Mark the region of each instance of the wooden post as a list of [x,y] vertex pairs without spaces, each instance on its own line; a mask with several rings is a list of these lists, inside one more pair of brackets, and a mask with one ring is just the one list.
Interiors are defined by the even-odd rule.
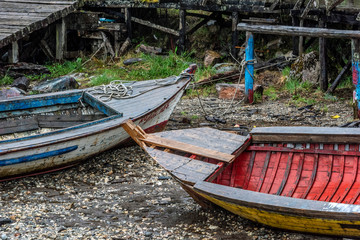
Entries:
[[237,51],[236,47],[238,44],[238,34],[237,25],[239,21],[239,16],[238,12],[232,12],[232,45],[231,52],[234,58],[235,57],[236,59]]
[[12,42],[9,50],[8,53],[9,59],[8,57],[9,63],[15,63],[19,62],[19,50],[18,41],[13,41],[15,42]]
[[[293,36],[292,38],[293,44],[293,48],[292,52],[294,56],[298,56],[299,54],[299,37]],[[298,26],[299,24],[299,19],[297,17],[293,16],[292,17],[292,26]]]
[[359,120],[360,116],[360,40],[358,39],[352,39],[352,71],[353,83],[355,87],[355,90],[353,94],[353,100],[355,104],[354,118]]
[[131,17],[131,13],[129,8],[125,8],[125,21],[127,30],[128,38],[131,39],[132,39],[132,30]]
[[[299,39],[299,43],[298,48],[299,50],[298,49],[298,54],[301,55],[303,54],[303,50],[304,36],[300,36]],[[300,27],[304,27],[304,19],[300,19]]]
[[[250,62],[245,64],[245,98],[246,102],[251,103],[253,103],[253,86],[254,66],[254,62]],[[254,60],[254,41],[253,34],[250,32],[246,32],[246,40],[245,59],[246,61],[250,61]]]
[[185,51],[185,46],[186,28],[186,11],[182,9],[180,9],[179,12],[179,52],[181,53]]
[[[326,62],[327,64],[326,42],[326,39],[322,37],[320,37],[319,40],[319,52],[320,72],[320,86],[321,90],[325,92],[328,88],[328,82],[327,67]],[[324,15],[320,17],[319,26],[321,28],[326,27],[326,15],[325,17]]]
[[64,53],[66,50],[66,25],[63,17],[60,21],[60,23],[56,24],[56,59],[58,60],[62,60],[64,57]]

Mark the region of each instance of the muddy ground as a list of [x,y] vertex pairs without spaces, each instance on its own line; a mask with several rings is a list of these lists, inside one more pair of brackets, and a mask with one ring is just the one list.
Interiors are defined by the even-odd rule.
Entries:
[[[327,237],[301,234],[274,229],[257,224],[220,209],[203,209],[192,200],[168,174],[157,165],[137,146],[111,150],[88,160],[82,164],[69,169],[49,174],[0,183],[0,239],[197,239],[334,239]],[[200,126],[208,126],[223,129],[230,129],[236,124],[240,125],[239,132],[244,133],[254,127],[279,125],[338,126],[352,120],[352,108],[345,102],[328,103],[325,109],[321,103],[305,107],[294,106],[286,103],[267,101],[259,104],[251,105],[235,102],[229,114],[221,115],[229,105],[229,101],[221,101],[214,97],[203,99],[204,109],[209,113],[215,111],[214,116],[218,116],[218,122],[205,121],[197,99],[184,98],[178,105],[170,119],[167,129],[188,128]]]

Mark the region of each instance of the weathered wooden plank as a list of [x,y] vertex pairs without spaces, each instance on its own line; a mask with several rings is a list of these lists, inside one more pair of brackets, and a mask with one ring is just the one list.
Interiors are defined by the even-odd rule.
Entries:
[[229,162],[233,161],[235,156],[225,153],[220,152],[210,149],[208,149],[181,142],[176,141],[169,139],[162,138],[155,135],[146,135],[148,136],[144,139],[141,140],[145,142],[153,145],[172,149],[190,153],[204,157],[206,157],[219,160],[225,162]]
[[[203,148],[210,149],[225,153],[232,154],[241,146],[248,140],[248,137],[230,133],[210,128],[195,128],[193,129],[174,130],[156,133],[154,135],[161,137],[198,146]],[[219,139],[223,139],[220,142]]]
[[264,127],[262,128],[254,128],[250,134],[252,137],[253,142],[301,142],[310,143],[314,142],[327,143],[354,143],[360,141],[360,129],[352,128],[335,128],[305,127]]
[[45,17],[49,16],[49,14],[43,13],[30,13],[14,12],[5,12],[1,10],[3,9],[0,9],[0,16],[12,16],[29,17]]
[[56,1],[38,0],[2,0],[2,2],[6,2],[21,3],[39,4],[46,5],[70,5],[76,3],[76,1]]
[[[20,39],[32,32],[44,27],[67,15],[83,4],[83,1],[56,1],[34,0],[23,0],[19,1],[11,0],[8,0],[0,2],[0,29],[18,29],[18,31],[8,35],[7,37],[4,33],[0,39],[0,49],[10,43]],[[7,22],[1,22],[2,19]]]
[[182,181],[186,182],[188,184],[192,185],[199,181],[202,181],[206,179],[213,173],[217,170],[219,166],[217,164],[213,164],[185,157],[170,153],[162,151],[158,149],[150,148],[146,148],[151,157],[157,162],[166,170],[174,176]]
[[360,38],[360,31],[356,30],[340,30],[336,29],[318,28],[304,27],[286,26],[264,25],[254,25],[243,23],[239,23],[236,28],[240,31],[249,31],[255,33],[291,36],[304,36],[313,37],[336,38]]
[[5,120],[0,121],[0,135],[3,135],[13,133],[28,131],[35,130],[39,128],[38,122],[36,117],[33,117],[31,118],[16,120],[9,121]]

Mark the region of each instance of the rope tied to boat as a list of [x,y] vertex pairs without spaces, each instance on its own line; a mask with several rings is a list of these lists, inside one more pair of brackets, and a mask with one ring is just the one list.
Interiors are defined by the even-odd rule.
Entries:
[[[194,79],[194,73],[196,69],[197,65],[192,65],[187,69],[185,70],[177,77],[161,79],[154,80],[154,83],[142,82],[117,80],[112,81],[107,85],[103,85],[95,87],[87,91],[93,95],[98,95],[97,98],[104,102],[108,102],[114,99],[118,100],[123,99],[133,98],[143,94],[150,91],[166,86],[172,85],[178,83],[179,79],[187,78]],[[150,86],[155,86],[153,87],[139,92],[134,95],[134,89],[144,87],[152,87]]]
[[125,86],[125,83],[130,83],[129,81],[115,80],[111,82],[107,85],[103,85],[95,87],[94,86],[92,90],[87,91],[94,95],[99,95],[98,99],[104,102],[107,102],[112,100],[113,99],[120,99],[127,98],[131,96],[133,92],[132,86]]
[[[239,68],[240,72],[238,80],[237,85],[239,85],[241,81],[243,73],[244,73],[244,69],[248,71],[250,73],[247,67],[245,67],[249,64],[253,64],[255,63],[255,59],[247,60],[244,59],[240,62],[238,61],[234,58],[239,64]],[[245,97],[239,101],[239,102],[234,105],[233,104],[234,101],[237,93],[239,89],[240,88],[236,87],[234,94],[228,106],[223,113],[222,113],[217,116],[223,116],[228,113],[228,112],[232,106],[235,106],[240,103],[243,102]],[[197,88],[196,94],[201,108],[205,116],[205,118],[209,115],[207,111],[205,109],[201,99],[200,96],[198,89]],[[193,85],[194,90],[195,90],[195,86]],[[253,75],[251,76],[254,78],[255,78]]]

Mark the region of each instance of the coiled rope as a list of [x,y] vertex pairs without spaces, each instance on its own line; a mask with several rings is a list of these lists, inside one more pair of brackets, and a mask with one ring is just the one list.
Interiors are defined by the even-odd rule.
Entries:
[[[150,83],[146,82],[142,83],[131,81],[115,80],[111,82],[107,85],[103,85],[95,87],[87,91],[93,95],[97,95],[97,98],[102,101],[105,102],[111,101],[112,99],[116,99],[116,100],[132,98],[136,97],[150,91],[166,86],[172,85],[177,83],[181,79],[187,77],[193,78],[193,74],[188,73],[184,72],[177,77],[173,79],[163,79],[155,80],[154,83]],[[155,86],[155,87],[142,91],[140,91],[136,94],[134,94],[134,88],[148,87],[149,86]],[[135,85],[133,85],[134,83],[139,83]]]

